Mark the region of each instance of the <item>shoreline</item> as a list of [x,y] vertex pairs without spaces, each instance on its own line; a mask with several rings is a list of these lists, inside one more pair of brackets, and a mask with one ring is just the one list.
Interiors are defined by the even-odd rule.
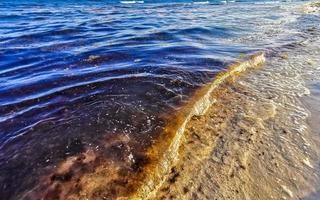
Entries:
[[[313,102],[318,100],[319,96],[310,95],[309,79],[313,79],[319,84],[318,77],[314,67],[319,66],[317,40],[293,50],[268,59],[266,65],[259,70],[252,70],[234,80],[230,80],[220,88],[223,92],[212,92],[218,101],[209,109],[208,113],[192,120],[188,126],[185,139],[180,149],[180,160],[177,165],[173,167],[170,175],[167,181],[158,192],[159,199],[183,198],[190,199],[194,198],[207,199],[215,198],[224,199],[304,199],[313,194],[315,199],[318,195],[317,191],[320,185],[319,159],[320,151],[319,135],[315,134],[314,130],[318,130],[317,118],[311,118],[319,113],[320,105]],[[309,101],[309,108],[305,109],[305,101],[308,97],[313,99]]]
[[[42,134],[41,127],[22,141],[31,141],[30,151],[23,153],[25,148],[18,149],[8,144],[8,153],[12,147],[17,157],[10,157],[10,153],[6,154],[11,164],[6,164],[3,189],[11,192],[3,193],[11,199],[179,199],[287,199],[313,198],[312,193],[317,199],[320,182],[319,158],[320,154],[320,133],[313,131],[319,129],[320,99],[319,85],[311,88],[312,83],[319,83],[319,44],[317,28],[313,23],[300,25],[304,18],[293,26],[302,25],[295,30],[302,35],[292,37],[298,39],[282,46],[276,42],[274,48],[256,48],[258,53],[237,59],[230,65],[224,64],[225,68],[206,84],[193,85],[188,94],[188,100],[184,100],[178,107],[147,120],[144,128],[139,129],[134,110],[121,113],[124,118],[131,117],[127,125],[133,120],[132,129],[113,129],[113,134],[104,133],[108,128],[108,122],[116,117],[107,114],[100,128],[95,129],[96,125],[88,123],[88,129],[81,130],[84,126],[73,129],[72,123],[65,126],[73,130],[64,132],[63,128],[52,131],[57,137],[56,144],[73,149],[72,153],[60,151],[63,157],[54,154],[54,145],[46,152],[46,136]],[[23,174],[22,178],[10,172],[10,167],[28,160],[28,166],[38,165],[41,160],[43,166],[33,169],[35,176],[24,172],[22,167],[15,169]],[[318,4],[307,3],[304,8],[297,8],[286,16],[315,13],[319,11]],[[75,134],[69,138],[81,136],[88,139],[84,142],[80,139],[62,141],[59,136],[61,132]],[[253,45],[259,44],[260,35],[253,35]],[[88,62],[98,62],[100,57],[88,57]],[[179,87],[176,79],[170,79],[169,83]],[[159,82],[160,94],[167,92]],[[268,37],[272,37],[272,33],[261,32]],[[36,156],[37,150],[45,159]],[[247,37],[243,37],[239,40],[249,41]],[[283,23],[291,23],[279,20],[279,26]],[[87,110],[79,110],[79,113],[89,111],[89,106]],[[101,124],[99,112],[97,124]],[[138,79],[131,83],[141,83]],[[143,112],[142,106],[136,110]],[[78,120],[80,124],[86,120]],[[36,138],[37,134],[43,138]],[[42,149],[31,148],[36,146]]]
[[[275,87],[278,83],[279,87],[286,86],[288,91],[277,88],[279,92],[278,95],[288,103],[281,102],[275,103],[272,99],[272,94],[265,94],[270,97],[263,97],[267,102],[259,103],[258,93],[254,95],[254,99],[258,102],[255,109],[249,107],[250,112],[259,112],[251,119],[256,122],[257,129],[264,129],[264,122],[271,126],[269,121],[275,120],[279,115],[283,115],[279,120],[285,119],[285,113],[295,115],[297,119],[290,119],[286,122],[274,122],[275,125],[279,126],[278,129],[283,129],[284,134],[288,134],[288,125],[285,123],[293,123],[298,127],[291,127],[293,130],[289,138],[285,139],[286,136],[277,136],[280,130],[269,130],[273,132],[273,139],[277,138],[281,140],[288,140],[284,146],[279,144],[274,144],[279,152],[275,151],[271,157],[270,163],[275,166],[268,169],[264,168],[263,163],[258,164],[260,169],[256,170],[254,165],[249,167],[245,165],[250,159],[256,162],[261,162],[259,156],[264,156],[264,152],[250,158],[250,150],[243,152],[243,157],[237,158],[236,167],[238,172],[251,167],[251,172],[247,173],[247,178],[253,175],[257,178],[256,182],[247,181],[252,185],[245,184],[242,177],[236,185],[241,187],[234,191],[235,186],[223,183],[228,180],[228,176],[220,179],[221,183],[217,183],[217,188],[209,188],[206,192],[196,189],[198,193],[202,193],[197,198],[202,198],[207,199],[219,197],[218,199],[229,199],[227,198],[238,199],[234,197],[239,195],[242,185],[255,188],[251,191],[243,191],[242,195],[240,199],[248,199],[250,195],[253,198],[258,197],[262,199],[293,199],[306,197],[317,190],[320,185],[320,172],[317,168],[319,160],[317,158],[320,153],[320,146],[319,139],[313,132],[318,129],[315,125],[318,119],[307,117],[309,110],[304,110],[304,96],[309,94],[310,86],[306,83],[311,77],[309,76],[314,70],[312,66],[320,63],[315,57],[318,53],[317,45],[311,44],[312,42],[319,43],[319,40],[312,38],[309,40],[292,44],[291,50],[285,49],[283,53],[281,48],[273,52],[272,49],[267,57],[267,63],[269,70],[265,76],[272,76],[272,73],[280,73],[279,77],[275,74],[272,80],[266,80],[266,83],[262,83],[258,80],[254,83],[250,82],[250,84],[258,84],[257,87],[264,84],[268,87]],[[157,191],[153,196],[159,199],[170,199],[178,197],[178,198],[188,198],[184,195],[191,192],[190,186],[186,187],[182,185],[195,181],[189,177],[194,177],[193,171],[202,171],[203,166],[198,168],[194,166],[194,162],[190,163],[191,168],[186,170],[189,172],[181,175],[181,171],[186,171],[185,166],[191,161],[199,162],[199,154],[202,165],[204,161],[209,159],[210,151],[219,151],[223,152],[225,150],[222,146],[220,151],[215,147],[221,138],[222,143],[227,143],[219,133],[209,133],[212,129],[209,122],[203,122],[202,125],[194,129],[193,124],[197,124],[196,121],[208,115],[207,109],[209,113],[216,109],[233,103],[231,102],[217,106],[221,97],[219,93],[223,93],[231,87],[239,88],[239,83],[261,72],[264,73],[265,69],[260,70],[248,70],[236,78],[232,75],[226,79],[226,83],[221,83],[222,88],[218,88],[218,91],[211,91],[214,100],[211,106],[207,108],[203,115],[194,115],[186,126],[186,132],[182,139],[182,144],[179,149],[176,165],[171,166],[171,172],[165,177],[166,181]],[[302,9],[304,14],[313,14],[319,12],[319,6],[317,2],[312,2],[304,5]],[[255,128],[248,125],[241,129],[242,122],[235,127],[224,134],[229,134],[236,129],[240,127],[242,136],[243,132],[250,131]],[[282,167],[283,174],[276,174],[277,180],[273,180],[268,171],[273,171]],[[213,172],[218,174],[225,170],[224,165],[220,168],[216,165],[211,163],[216,161],[211,161],[210,165],[205,166],[214,171],[213,168],[219,168],[218,172]],[[259,177],[263,173],[268,173],[267,177],[262,178],[264,181],[268,182],[266,186],[259,187],[256,183],[260,183]],[[292,165],[306,170],[300,173],[294,170],[290,172],[285,170]],[[257,151],[261,148],[269,149],[271,145],[260,140],[261,146],[256,145]],[[207,175],[211,178],[200,181],[206,184],[212,184],[211,180],[219,179],[219,177]],[[247,138],[249,143],[256,139],[258,141],[260,136],[254,136],[253,132]],[[282,71],[269,69],[277,65],[284,65]],[[199,140],[198,147],[188,147],[188,143],[197,143],[196,140]],[[281,108],[284,113],[278,114],[278,107],[281,103],[285,107]],[[220,191],[220,184],[227,187],[221,192],[212,192],[212,190]],[[228,154],[236,154],[238,149],[224,152]],[[291,158],[287,158],[286,152],[283,150],[287,148],[290,153]],[[311,57],[311,62],[307,53],[310,49],[313,51]],[[301,65],[307,65],[312,67],[305,71]],[[213,137],[220,136],[215,140],[203,135],[208,134]],[[284,176],[297,176],[299,177],[291,180]],[[291,80],[276,81],[276,78],[291,79]],[[173,186],[173,192],[171,192],[171,185],[175,183],[180,186]],[[297,131],[300,135],[295,137],[293,131]],[[193,193],[189,198],[194,198],[198,194]],[[317,105],[313,103],[310,109],[314,109]],[[279,184],[278,179],[282,178],[284,182]],[[313,125],[310,126],[310,119],[314,120]],[[197,128],[202,134],[195,134]],[[200,148],[204,146],[206,150],[200,150],[196,148]],[[228,98],[233,98],[233,94],[230,93]],[[299,119],[302,127],[297,126]],[[215,117],[206,117],[214,121]],[[213,128],[213,132],[222,130]],[[242,98],[239,97],[233,100],[237,101]],[[183,181],[177,181],[180,176]],[[279,157],[279,161],[275,161],[277,156]],[[214,123],[211,126],[220,126]],[[206,142],[201,141],[203,136]],[[301,146],[298,141],[299,139],[303,145]],[[290,59],[294,57],[292,64]],[[298,64],[298,68],[292,65]],[[247,96],[246,90],[243,96]],[[239,112],[247,112],[240,109]],[[228,129],[225,126],[220,129]],[[265,192],[260,195],[261,190]],[[223,159],[217,162],[224,162]],[[247,148],[252,148],[248,144]],[[232,172],[230,176],[235,176]],[[291,67],[294,71],[290,72]],[[304,130],[306,135],[302,134]],[[232,189],[235,193],[230,192]],[[234,108],[233,112],[238,108]],[[184,152],[186,148],[188,152]],[[287,105],[291,108],[286,108]],[[296,112],[301,113],[296,115]],[[265,138],[266,142],[269,139]],[[280,166],[283,161],[283,166]],[[316,197],[319,194],[315,193]],[[258,92],[260,88],[255,91]],[[227,138],[233,136],[226,136]],[[248,119],[242,119],[245,121]],[[259,130],[253,130],[257,132]],[[296,86],[296,88],[291,87]],[[213,193],[214,195],[210,197]]]
[[[239,75],[253,68],[257,68],[265,62],[264,53],[260,53],[262,52],[240,59],[233,64],[227,67],[228,70],[217,75],[213,82],[208,84],[196,91],[189,101],[179,113],[175,114],[175,117],[169,116],[175,119],[175,121],[166,127],[164,133],[161,134],[159,141],[154,147],[153,145],[147,154],[148,156],[160,160],[153,163],[157,163],[151,167],[155,169],[146,169],[149,173],[147,174],[148,178],[143,181],[145,183],[138,189],[137,194],[132,197],[134,199],[146,199],[155,198],[156,193],[163,183],[168,175],[169,171],[177,160],[178,156],[178,149],[179,149],[185,132],[185,128],[193,117],[204,115],[216,100],[217,99],[212,98],[211,93],[226,81],[229,79]],[[159,149],[162,149],[163,154],[159,154]]]

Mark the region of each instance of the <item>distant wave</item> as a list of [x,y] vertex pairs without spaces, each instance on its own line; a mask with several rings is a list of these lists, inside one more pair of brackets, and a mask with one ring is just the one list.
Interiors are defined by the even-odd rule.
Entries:
[[207,1],[203,1],[199,2],[193,2],[193,4],[209,4],[211,2]]
[[132,4],[141,3],[141,4],[145,2],[143,1],[120,1],[120,3],[125,4]]
[[258,5],[261,4],[277,4],[281,2],[279,1],[265,1],[263,2],[255,2],[253,3]]

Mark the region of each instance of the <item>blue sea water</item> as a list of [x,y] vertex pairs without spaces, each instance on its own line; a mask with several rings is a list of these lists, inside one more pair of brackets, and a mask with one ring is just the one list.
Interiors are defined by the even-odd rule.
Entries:
[[13,1],[0,1],[0,195],[1,199],[16,199],[36,185],[39,176],[49,172],[59,162],[92,146],[99,146],[102,139],[114,134],[125,133],[132,141],[133,147],[142,151],[155,141],[166,123],[163,115],[179,110],[195,90],[214,79],[216,74],[225,70],[228,65],[241,55],[290,44],[302,35],[293,27],[297,17],[289,10],[300,2],[268,1],[150,1],[90,1],[54,0]]

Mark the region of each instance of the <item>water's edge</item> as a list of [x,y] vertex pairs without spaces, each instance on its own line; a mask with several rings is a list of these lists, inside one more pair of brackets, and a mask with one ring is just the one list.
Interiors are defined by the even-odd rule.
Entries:
[[[320,5],[309,3],[302,7],[298,5],[260,6],[247,5],[240,9],[236,6],[230,5],[239,16],[252,8],[263,17],[248,16],[241,18],[243,22],[250,21],[244,30],[236,30],[239,19],[221,15],[227,8],[217,9],[217,16],[223,16],[224,21],[212,15],[201,15],[201,13],[212,13],[209,8],[201,11],[194,7],[192,11],[199,14],[190,19],[184,18],[185,12],[190,10],[189,6],[180,10],[180,15],[174,15],[158,25],[158,16],[150,20],[156,24],[142,24],[145,18],[135,18],[137,14],[117,16],[119,9],[126,10],[132,7],[114,7],[115,11],[105,12],[109,9],[97,10],[83,6],[81,10],[70,13],[70,20],[83,18],[83,30],[78,30],[73,21],[66,20],[67,26],[52,32],[41,31],[33,25],[46,23],[43,19],[50,21],[51,15],[40,9],[44,18],[34,24],[22,23],[21,27],[33,27],[28,32],[17,30],[19,34],[1,38],[0,56],[5,55],[0,63],[4,70],[0,72],[3,84],[0,91],[1,110],[0,127],[1,139],[0,166],[0,196],[7,199],[157,199],[178,164],[184,155],[183,148],[190,134],[189,126],[198,118],[208,118],[212,121],[201,126],[219,126],[219,119],[215,118],[212,110],[229,110],[229,117],[239,117],[229,124],[236,131],[241,128],[238,122],[246,111],[238,100],[250,104],[251,98],[263,101],[261,105],[266,106],[267,115],[275,115],[278,106],[284,109],[278,118],[278,129],[266,126],[281,138],[282,133],[302,136],[305,127],[303,119],[306,115],[295,96],[304,95],[308,88],[303,87],[304,81],[301,74],[315,72],[304,70],[304,66],[309,66],[309,56],[305,51],[316,54],[318,47],[304,48],[317,38],[319,31],[316,25]],[[229,103],[235,107],[235,111],[221,103],[224,91],[238,85],[241,93],[243,79],[256,91],[254,98],[244,92],[243,96],[229,92]],[[291,132],[279,125],[281,120],[286,118],[285,111],[292,108],[298,128],[293,127]],[[213,128],[214,133],[200,128],[201,135],[211,134],[212,145],[206,148],[217,148],[213,145],[216,132],[232,139],[234,133],[232,129],[219,130]],[[21,19],[9,11],[8,19],[0,22],[13,25]],[[265,121],[258,111],[248,105],[242,104],[258,113],[251,118],[260,125]],[[160,11],[168,13],[176,7],[150,7],[152,13]],[[302,165],[309,165],[313,158],[301,156]],[[21,16],[39,15],[22,6],[22,10],[28,11]],[[59,11],[51,14],[59,19],[68,15]],[[302,137],[300,145],[298,151],[309,147]],[[146,31],[139,38],[135,33],[139,27]],[[132,8],[134,12],[144,15],[146,9]],[[119,24],[118,29],[99,29],[108,23],[113,28]],[[155,25],[165,28],[153,33],[147,32],[154,29]],[[187,24],[175,27],[179,18]],[[33,60],[24,59],[32,55],[40,55]],[[280,14],[270,15],[270,10],[278,10]],[[243,132],[251,132],[251,125],[245,127]],[[229,150],[234,154],[239,151],[221,148],[217,151]],[[278,146],[291,148],[290,142]],[[208,20],[213,19],[221,22],[221,28],[213,21]],[[211,168],[217,169],[216,164],[208,162]],[[230,80],[236,82],[225,89]],[[221,191],[222,195],[229,195],[229,191]],[[69,37],[65,44],[59,40]],[[79,38],[86,40],[83,44],[78,42]],[[115,35],[104,34],[111,30]],[[241,54],[250,56],[242,57],[235,61]],[[255,71],[261,64],[265,67]],[[206,24],[215,24],[210,29]],[[1,30],[4,33],[13,27]],[[132,34],[126,35],[123,28]],[[278,104],[274,104],[273,99],[279,100]],[[106,44],[112,38],[116,41]],[[266,139],[267,143],[272,145],[272,141]],[[110,20],[104,16],[114,16]],[[203,195],[198,190],[195,195]],[[164,42],[172,45],[162,46]],[[210,199],[207,195],[200,198]],[[275,160],[268,160],[269,165]],[[80,45],[83,49],[77,52]],[[51,54],[56,56],[51,60]],[[58,20],[58,24],[65,23]],[[87,35],[88,31],[94,35]],[[235,138],[241,140],[236,134]]]
[[[196,91],[195,93],[187,105],[185,105],[181,112],[178,113],[172,118],[178,121],[171,124],[166,127],[162,137],[157,144],[155,144],[147,154],[152,158],[158,158],[157,163],[150,166],[155,169],[147,169],[144,171],[149,172],[143,184],[132,197],[134,199],[150,199],[154,197],[157,191],[165,180],[171,166],[175,163],[178,156],[178,151],[186,126],[192,117],[205,114],[209,107],[213,105],[216,100],[211,98],[211,93],[217,88],[226,80],[250,69],[261,66],[266,60],[264,52],[260,52],[239,61],[229,66],[227,72],[221,72],[214,81]],[[163,155],[159,155],[159,149],[166,149],[163,153]]]
[[[319,88],[319,60],[317,56],[319,52],[319,40],[315,39],[305,43],[297,48],[272,57],[268,56],[264,67],[258,70],[250,70],[245,75],[229,80],[218,89],[222,91],[213,91],[213,97],[217,99],[216,103],[202,116],[193,119],[188,123],[179,152],[179,161],[172,167],[169,178],[159,191],[156,199],[168,199],[172,197],[190,199],[230,199],[279,199],[314,199],[319,187],[319,136],[318,129],[314,125],[318,118],[319,104],[315,103],[315,96],[310,93],[310,87],[307,83],[310,79],[315,81],[317,85],[312,87]],[[309,99],[309,107],[305,108],[303,98]]]

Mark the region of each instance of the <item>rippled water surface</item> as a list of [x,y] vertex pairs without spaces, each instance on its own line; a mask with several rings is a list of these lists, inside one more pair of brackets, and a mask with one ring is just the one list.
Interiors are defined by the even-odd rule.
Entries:
[[[56,1],[8,2],[0,1],[0,192],[2,199],[14,199],[33,188],[39,182],[39,177],[51,171],[61,162],[67,158],[90,149],[102,152],[102,157],[121,160],[122,155],[132,156],[130,152],[142,152],[156,141],[168,120],[165,116],[180,109],[197,88],[214,79],[216,74],[226,69],[227,65],[240,56],[260,50],[288,45],[301,36],[294,26],[297,17],[290,10],[300,2],[244,2],[160,3],[136,2],[132,4],[115,2],[83,1],[77,3],[73,1]],[[120,135],[128,138],[129,147],[125,150],[105,146],[115,137]]]

